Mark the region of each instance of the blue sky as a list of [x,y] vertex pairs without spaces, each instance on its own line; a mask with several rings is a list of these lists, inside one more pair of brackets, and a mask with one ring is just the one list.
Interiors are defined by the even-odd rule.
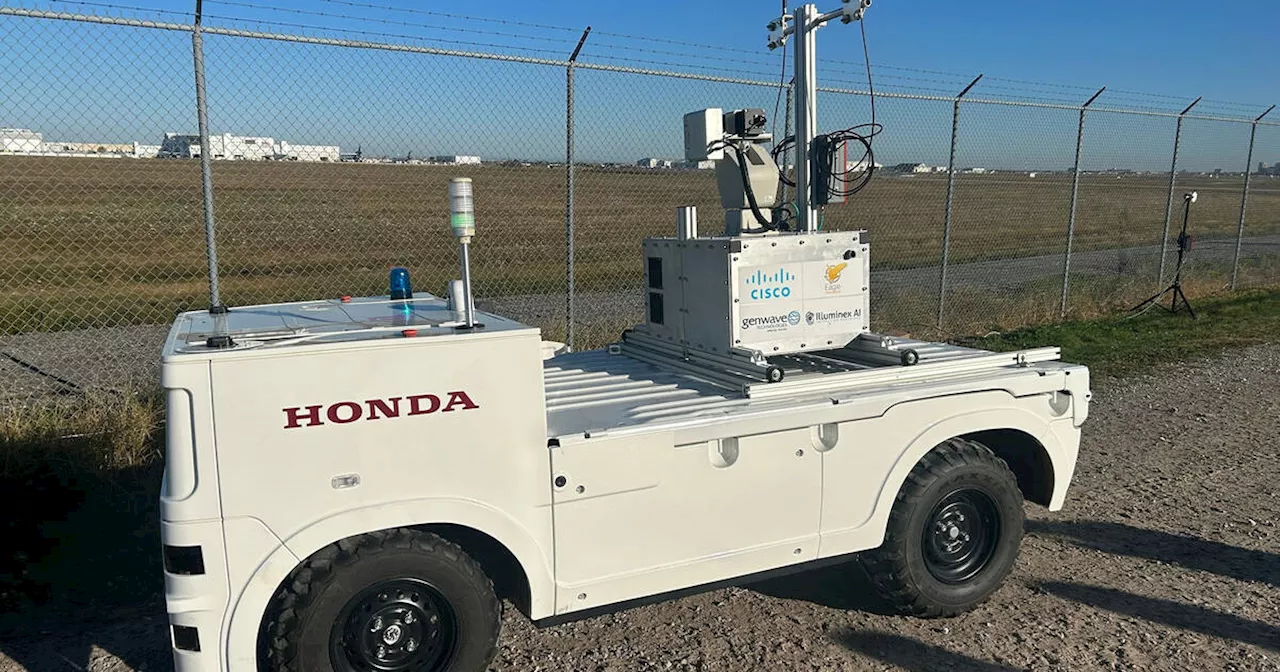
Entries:
[[[1252,117],[1280,98],[1280,48],[1276,41],[1280,2],[981,2],[878,0],[869,11],[866,25],[877,89],[949,96],[979,72],[987,75],[970,96],[1079,102],[1108,85],[1098,105],[1175,111],[1202,94],[1204,114]],[[563,151],[563,70],[551,68],[293,45],[210,36],[208,49],[211,114],[215,131],[260,134],[391,154],[465,153],[553,160]],[[401,0],[273,0],[263,3],[205,0],[209,23],[282,32],[324,34],[341,28],[347,37],[564,58],[584,25],[594,27],[582,59],[592,62],[777,81],[780,53],[766,50],[764,24],[781,10],[779,3],[652,0],[641,2],[492,1],[450,4]],[[0,84],[16,94],[0,98],[0,125],[37,126],[52,138],[156,141],[163,130],[192,130],[188,36],[168,33],[0,18]],[[590,160],[619,160],[680,154],[679,116],[699,107],[774,106],[771,89],[579,70],[577,107],[579,154]],[[961,162],[1015,168],[1062,168],[1071,164],[1075,114],[970,104],[963,109]],[[1165,169],[1174,123],[1166,119],[1098,114],[1091,123],[1086,166]],[[949,138],[950,104],[881,99],[878,120],[886,124],[880,160],[943,162]],[[864,88],[866,75],[858,26],[831,24],[819,33],[820,79],[828,85]],[[1196,169],[1243,166],[1240,126],[1187,122],[1184,165]],[[827,95],[820,102],[820,124],[831,129],[869,120],[865,97]],[[144,14],[94,3],[41,0],[36,6],[88,13]],[[122,0],[120,4],[169,12],[189,10],[190,2]],[[1259,159],[1280,160],[1280,132],[1261,135]],[[145,14],[153,18],[182,21],[182,14]]]

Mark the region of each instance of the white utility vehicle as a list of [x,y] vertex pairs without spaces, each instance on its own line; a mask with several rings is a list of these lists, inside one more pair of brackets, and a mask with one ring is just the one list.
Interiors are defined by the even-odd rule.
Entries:
[[861,562],[878,590],[903,613],[935,618],[969,610],[997,589],[1015,562],[1023,531],[1024,499],[1057,510],[1064,504],[1090,399],[1088,369],[1059,361],[1056,347],[1003,354],[869,333],[869,251],[867,233],[817,231],[815,210],[842,195],[828,169],[836,140],[812,132],[813,79],[800,76],[812,49],[812,29],[837,16],[860,17],[865,5],[820,15],[809,4],[775,23],[776,43],[794,34],[797,47],[797,157],[795,209],[779,216],[776,166],[758,146],[767,139],[759,110],[696,111],[685,118],[687,155],[715,159],[727,224],[723,235],[699,236],[693,208],[679,209],[677,236],[643,241],[646,319],[605,350],[560,354],[532,327],[472,307],[468,246],[475,232],[469,179],[451,184],[453,228],[462,243],[463,277],[441,298],[412,291],[406,271],[393,269],[389,295],[231,308],[216,308],[179,315],[163,349],[162,383],[167,397],[167,461],[161,502],[165,590],[177,670],[427,671],[484,669],[497,651],[502,596],[542,626],[685,591],[850,560]]

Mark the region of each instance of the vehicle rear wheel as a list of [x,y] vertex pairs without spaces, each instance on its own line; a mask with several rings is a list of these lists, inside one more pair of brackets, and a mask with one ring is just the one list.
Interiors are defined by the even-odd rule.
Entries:
[[880,594],[900,613],[924,617],[946,617],[968,611],[987,599],[1002,584],[1016,561],[1023,532],[1025,516],[1017,480],[1005,462],[980,443],[963,439],[951,439],[933,449],[915,466],[894,501],[883,545],[858,557]]
[[437,672],[485,669],[495,655],[500,627],[500,606],[491,583],[478,564],[459,547],[433,534],[407,529],[400,529],[367,534],[331,545],[310,558],[283,590],[275,617],[269,628],[268,670],[300,672]]

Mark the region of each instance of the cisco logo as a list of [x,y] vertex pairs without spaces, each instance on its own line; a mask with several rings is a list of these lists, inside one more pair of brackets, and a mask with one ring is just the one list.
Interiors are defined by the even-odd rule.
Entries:
[[748,294],[751,300],[764,300],[790,298],[793,290],[788,283],[795,280],[796,276],[781,267],[776,273],[768,274],[761,270],[757,270],[754,274],[747,277],[746,284],[753,287]]

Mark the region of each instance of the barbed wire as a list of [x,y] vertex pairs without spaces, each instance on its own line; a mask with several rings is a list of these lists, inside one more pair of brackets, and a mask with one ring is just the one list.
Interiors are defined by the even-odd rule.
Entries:
[[1059,83],[1052,83],[1018,79],[995,76],[984,76],[984,80],[989,80],[1030,85],[1072,90],[1089,91],[1095,91],[1100,87]]
[[[114,3],[95,2],[91,0],[47,0],[50,5],[59,4],[68,4],[93,7],[111,10],[120,10],[158,14],[185,18],[188,22],[194,17],[193,13],[189,11],[183,11],[125,5]],[[40,3],[33,3],[36,7]]]
[[402,21],[311,10],[284,7],[261,3],[251,3],[234,0],[205,0],[211,4],[232,6],[266,11],[336,19],[350,21],[357,21],[416,28],[496,36],[526,40],[564,44],[574,44],[577,40],[566,37],[550,37],[465,28],[435,24]]
[[598,54],[580,56],[579,62],[609,61],[623,63],[633,63],[649,65],[659,65],[667,67],[687,69],[691,67],[696,69],[717,72],[731,73],[742,79],[757,78],[764,80],[776,78],[776,73],[745,71],[741,68],[728,68],[712,66],[637,58],[626,56],[614,56]]
[[415,8],[397,7],[350,0],[319,0],[325,3],[382,10],[389,11],[446,18],[519,26],[547,30],[567,31],[571,33],[579,33],[582,29],[563,26],[525,22],[514,20],[453,14],[449,13]]
[[[211,4],[303,16],[495,37],[520,43],[449,39],[441,37],[318,25],[308,23],[205,12],[205,19],[339,34],[461,46],[474,49],[489,49],[566,56],[581,29],[567,26],[460,14],[356,0],[319,0],[330,5],[532,29],[570,33],[561,37],[446,25],[439,22],[409,21],[339,12],[331,12],[233,0],[207,0]],[[774,78],[763,71],[777,60],[772,54],[728,46],[594,29],[585,54],[597,60],[736,74],[740,77]],[[1012,99],[1078,104],[1083,101],[1060,99],[1061,91],[1090,92],[1098,87],[987,75],[980,86],[985,90],[995,90]],[[1194,97],[1109,88],[1105,95],[1106,102],[1151,112],[1179,112]],[[881,64],[871,64],[878,78],[943,85],[959,89],[975,75],[942,70]],[[72,5],[122,13],[127,12],[193,19],[192,12],[91,0],[45,0],[50,5]],[[1197,107],[1227,111],[1244,117],[1259,114],[1268,106],[1235,101],[1205,100]],[[850,80],[829,78],[828,73],[847,67],[865,68],[865,62],[826,60],[821,65],[820,80],[861,85]],[[890,89],[925,91],[946,96],[957,93],[943,88],[892,83]],[[698,53],[639,46],[626,41],[696,48]],[[743,64],[745,55],[760,70],[718,67],[707,62]],[[674,57],[679,61],[634,57],[630,53]],[[564,45],[561,49],[537,48],[522,42]],[[1019,86],[1006,86],[990,82],[1001,82]]]

